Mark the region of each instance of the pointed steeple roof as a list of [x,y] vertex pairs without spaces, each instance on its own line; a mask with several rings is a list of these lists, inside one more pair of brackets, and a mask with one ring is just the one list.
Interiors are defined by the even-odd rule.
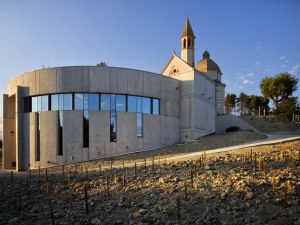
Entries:
[[194,34],[189,21],[188,17],[187,16],[185,24],[181,37],[187,36],[195,38]]

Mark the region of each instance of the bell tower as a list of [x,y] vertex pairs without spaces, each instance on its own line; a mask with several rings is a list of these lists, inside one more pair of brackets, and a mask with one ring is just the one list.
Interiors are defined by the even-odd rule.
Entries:
[[194,66],[194,43],[195,37],[188,18],[187,16],[186,21],[184,27],[184,29],[181,36],[181,59],[185,61],[187,63],[192,66]]

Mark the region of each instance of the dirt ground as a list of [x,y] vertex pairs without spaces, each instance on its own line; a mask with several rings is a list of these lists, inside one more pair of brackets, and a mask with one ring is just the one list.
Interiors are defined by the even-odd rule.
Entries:
[[261,224],[285,224],[300,225],[300,141],[293,141],[288,143],[235,150],[230,152],[207,154],[195,159],[185,161],[166,163],[162,161],[154,164],[147,162],[146,166],[142,165],[135,167],[114,168],[103,170],[85,171],[78,168],[66,167],[63,173],[47,173],[43,170],[39,176],[37,171],[12,177],[9,173],[1,176],[0,189],[0,224],[136,224]]

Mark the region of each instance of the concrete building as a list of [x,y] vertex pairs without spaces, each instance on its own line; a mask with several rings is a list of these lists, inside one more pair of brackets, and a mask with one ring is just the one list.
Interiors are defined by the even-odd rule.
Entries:
[[6,92],[3,96],[3,165],[5,169],[26,170],[41,167],[48,167],[56,165],[83,161],[172,145],[177,143],[196,139],[215,132],[216,128],[216,115],[224,113],[224,92],[225,86],[221,81],[221,71],[217,64],[211,59],[207,51],[203,53],[203,58],[194,65],[194,43],[195,37],[187,18],[181,38],[181,58],[174,53],[160,74],[126,68],[108,67],[104,65],[94,66],[79,66],[50,68],[38,70],[20,75],[9,81],[6,88]]

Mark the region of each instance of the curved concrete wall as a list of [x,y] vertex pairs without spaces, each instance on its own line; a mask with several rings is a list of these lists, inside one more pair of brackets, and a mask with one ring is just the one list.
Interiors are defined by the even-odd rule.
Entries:
[[[4,152],[9,156],[16,154],[16,170],[49,166],[59,164],[83,161],[132,152],[174,144],[180,142],[180,89],[179,91],[180,81],[172,78],[149,72],[123,68],[88,66],[75,66],[73,67],[63,67],[38,70],[21,75],[9,81],[4,98],[8,100],[14,98],[15,100],[13,104],[16,108],[15,122],[8,116],[4,115],[4,124],[8,124],[3,130],[10,129],[9,120],[16,124],[15,141],[4,139]],[[90,111],[89,139],[90,143],[89,148],[82,148],[83,116],[83,111],[64,111],[63,146],[63,156],[57,154],[58,148],[58,111],[40,112],[40,161],[35,160],[37,148],[36,125],[37,113],[24,113],[23,98],[29,96],[58,93],[69,93],[72,92],[91,92],[123,94],[152,97],[160,99],[160,115],[144,114],[143,119],[143,137],[136,137],[136,113],[122,112],[117,112],[117,142],[110,142],[110,136],[109,111]],[[5,111],[12,106],[4,105]],[[12,162],[6,162],[7,169]],[[6,157],[9,159],[14,157]]]
[[245,121],[234,115],[217,115],[216,118],[216,133],[223,133],[225,132],[227,128],[234,126],[240,127],[240,129],[245,131],[249,130],[261,133],[260,132],[249,124],[245,122]]

